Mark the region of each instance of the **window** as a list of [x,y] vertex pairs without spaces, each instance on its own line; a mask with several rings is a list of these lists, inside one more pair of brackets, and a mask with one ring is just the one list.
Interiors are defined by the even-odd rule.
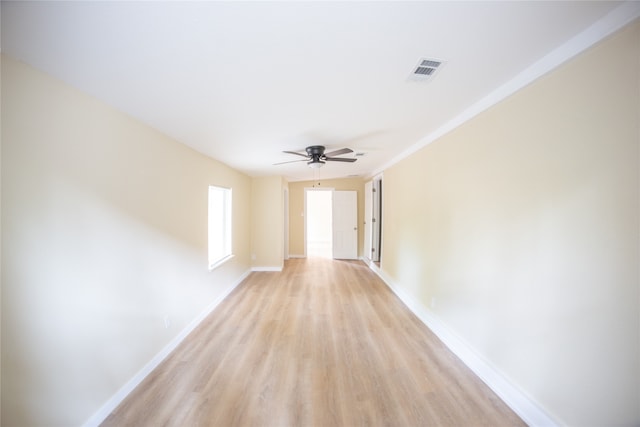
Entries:
[[208,201],[208,251],[209,269],[212,270],[232,257],[232,250],[231,246],[232,236],[232,190],[225,188],[214,186],[209,186]]

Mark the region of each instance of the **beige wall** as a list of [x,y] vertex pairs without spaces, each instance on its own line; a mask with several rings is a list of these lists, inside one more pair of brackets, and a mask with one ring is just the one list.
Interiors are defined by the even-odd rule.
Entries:
[[636,23],[546,76],[422,150],[384,171],[383,242],[382,272],[417,299],[485,359],[563,424],[578,426],[640,425],[639,233],[639,210],[640,24]]
[[251,251],[252,257],[252,267],[258,269],[269,268],[282,268],[284,256],[283,226],[284,222],[283,191],[283,179],[279,176],[261,177],[252,179],[252,226],[251,235],[252,247]]
[[[311,188],[315,185],[318,186],[318,182],[312,181],[289,182],[289,255],[294,256],[301,256],[305,255],[304,240],[304,188]],[[358,192],[358,222],[359,226],[358,235],[358,256],[362,257],[363,251],[363,243],[364,229],[363,225],[364,209],[364,181],[359,178],[322,180],[319,187],[322,188],[333,188],[336,190],[354,190]],[[328,165],[324,167],[332,167]]]
[[[1,82],[2,98],[2,389],[2,426],[80,426],[199,314],[250,268],[251,184],[250,178],[199,154],[91,98],[7,57],[3,57]],[[207,189],[210,184],[233,188],[233,259],[211,273],[207,268]],[[168,314],[172,326],[165,328],[164,318]]]

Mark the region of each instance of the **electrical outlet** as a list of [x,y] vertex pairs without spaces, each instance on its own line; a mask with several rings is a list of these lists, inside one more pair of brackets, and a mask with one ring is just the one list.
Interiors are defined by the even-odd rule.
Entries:
[[171,320],[168,314],[164,316],[164,323],[165,329],[168,329],[171,325]]
[[432,309],[436,308],[437,304],[437,300],[436,297],[432,297],[431,299],[430,306]]
[[252,260],[256,260],[256,255],[254,254],[252,254],[251,257]]

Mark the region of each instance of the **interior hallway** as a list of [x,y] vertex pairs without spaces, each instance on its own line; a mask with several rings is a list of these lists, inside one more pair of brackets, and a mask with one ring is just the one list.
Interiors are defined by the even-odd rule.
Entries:
[[359,261],[337,261],[321,258],[287,260],[283,272],[255,272],[236,288],[198,328],[108,417],[102,426],[230,426],[235,425],[356,426],[361,425],[428,426],[519,426],[525,424],[438,340],[395,296],[371,270]]

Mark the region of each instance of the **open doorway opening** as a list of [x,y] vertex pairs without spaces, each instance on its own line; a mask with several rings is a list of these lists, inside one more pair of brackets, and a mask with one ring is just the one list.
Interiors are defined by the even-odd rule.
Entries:
[[332,190],[326,190],[306,189],[305,194],[305,210],[306,212],[305,219],[306,251],[307,257],[322,257],[331,258],[333,244],[332,237],[333,233],[332,226]]
[[283,227],[284,231],[283,235],[284,241],[283,240],[284,256],[284,260],[289,259],[289,192],[287,188],[283,188],[283,210],[284,214],[283,216],[284,222]]

